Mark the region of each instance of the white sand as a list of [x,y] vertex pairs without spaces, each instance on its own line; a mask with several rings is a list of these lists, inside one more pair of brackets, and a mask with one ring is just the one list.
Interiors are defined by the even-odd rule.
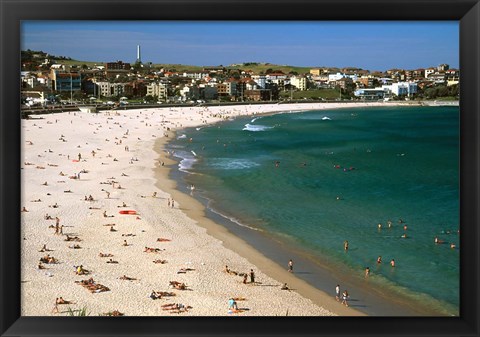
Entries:
[[[240,115],[273,111],[292,111],[353,106],[339,103],[334,104],[256,105],[249,106],[143,109],[94,114],[77,112],[36,116],[43,119],[22,120],[23,153],[22,174],[22,204],[29,212],[22,212],[22,315],[31,316],[66,315],[67,308],[77,309],[84,308],[93,316],[115,310],[130,316],[228,316],[228,301],[230,297],[246,298],[238,303],[238,307],[248,309],[233,315],[248,316],[302,315],[315,316],[336,315],[362,315],[337,303],[330,294],[325,294],[309,286],[246,245],[242,256],[227,247],[226,241],[237,245],[242,242],[221,228],[212,228],[187,216],[191,200],[179,196],[174,208],[168,207],[167,202],[175,185],[170,181],[157,179],[161,161],[169,162],[166,154],[159,157],[154,150],[155,142],[160,138],[166,139],[167,127],[172,131],[182,127],[196,126]],[[257,284],[242,284],[242,277],[223,273],[225,265],[238,272],[255,271]],[[106,292],[92,293],[75,282],[91,278],[111,289]],[[54,235],[55,220],[44,220],[45,213],[60,219],[64,234],[80,237],[81,242],[67,242],[64,235]],[[186,312],[175,314],[161,309],[165,303],[180,303],[193,307]],[[59,260],[59,264],[44,264],[46,269],[37,269],[39,259],[47,253]],[[176,296],[153,300],[148,297],[152,290],[174,292]],[[71,305],[59,305],[60,313],[52,313],[56,297],[75,302]],[[169,287],[169,281],[185,282],[189,290],[177,290]],[[82,265],[92,274],[81,276],[74,274],[76,265]],[[110,258],[99,257],[99,252],[112,254],[117,264],[106,263]],[[123,209],[137,210],[138,215],[122,215],[117,212]],[[156,253],[144,253],[145,246],[163,249]],[[284,281],[297,291],[279,290]],[[194,269],[185,273],[176,274],[181,267]],[[69,179],[84,169],[89,172],[80,174],[80,179]],[[123,188],[113,188],[112,184],[103,184],[113,180]],[[123,275],[138,279],[130,281],[118,279]],[[45,243],[51,252],[38,252]],[[152,263],[156,259],[167,260],[165,264]],[[84,196],[92,195],[95,201],[85,201]],[[171,242],[157,242],[157,238],[168,238]],[[107,224],[114,224],[115,232],[111,232]],[[81,245],[80,249],[68,248],[75,244]],[[103,211],[115,217],[104,218]],[[355,104],[373,106],[381,103]],[[81,162],[74,162],[81,153]],[[117,207],[125,202],[127,208]],[[125,239],[130,246],[122,246]],[[57,202],[58,208],[50,207]],[[164,178],[168,172],[165,166]]]

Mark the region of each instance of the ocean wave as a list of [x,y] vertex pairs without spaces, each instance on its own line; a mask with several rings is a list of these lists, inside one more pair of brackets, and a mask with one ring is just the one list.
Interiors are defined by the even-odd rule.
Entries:
[[256,132],[263,131],[274,128],[272,127],[262,125],[258,125],[246,124],[244,128],[241,130]]
[[251,120],[251,123],[253,123],[258,120],[264,117],[262,116],[258,116],[260,117],[256,117]]
[[187,135],[185,134],[183,134],[179,136],[178,135],[177,139],[183,139],[187,138]]
[[193,166],[197,160],[193,155],[191,152],[183,151],[175,151],[173,156],[180,159],[180,161],[178,165],[180,171],[190,173],[189,170],[191,170]]
[[211,207],[207,206],[209,210],[218,215],[222,217],[239,226],[253,230],[263,232],[263,230],[262,229],[253,227],[242,223],[237,219],[233,217],[228,216],[216,210]]
[[238,170],[247,169],[260,166],[261,165],[257,163],[250,160],[245,159],[223,158],[219,158],[213,160],[209,162],[209,166],[211,167],[220,169],[225,170]]
[[325,116],[321,119],[324,120],[330,120],[332,119],[326,116]]

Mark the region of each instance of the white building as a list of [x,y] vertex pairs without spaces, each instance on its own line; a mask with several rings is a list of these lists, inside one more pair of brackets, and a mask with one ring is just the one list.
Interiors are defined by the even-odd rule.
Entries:
[[358,80],[358,76],[356,75],[348,75],[339,72],[335,74],[329,74],[328,77],[328,81],[330,82],[337,81],[343,78],[348,78],[353,79],[351,80],[355,82]]
[[197,80],[201,80],[207,77],[208,77],[208,73],[200,72],[194,73],[196,72],[184,72],[183,75],[183,77],[191,78]]
[[147,86],[147,96],[157,96],[158,100],[166,100],[167,96],[167,85],[160,83],[152,83],[148,85]]
[[106,97],[122,96],[125,90],[125,84],[123,83],[98,82],[97,82],[96,81],[97,88],[98,86],[98,91],[101,96]]
[[417,83],[411,82],[395,82],[397,83],[393,83],[390,85],[383,85],[382,87],[386,93],[391,93],[397,96],[409,96],[413,94],[417,93]]
[[303,91],[307,89],[307,78],[304,76],[296,77],[298,76],[292,76],[290,79],[290,84],[296,87],[298,90]]
[[256,82],[259,88],[264,89],[266,88],[266,76],[264,75],[254,75],[250,78]]
[[429,69],[425,69],[425,76],[427,79],[429,75],[435,73],[436,69],[434,68],[427,68]]

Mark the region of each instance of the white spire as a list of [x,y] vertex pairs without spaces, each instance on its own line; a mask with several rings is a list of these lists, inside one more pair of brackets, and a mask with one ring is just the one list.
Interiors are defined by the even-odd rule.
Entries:
[[141,58],[140,45],[137,45],[137,62],[141,62]]

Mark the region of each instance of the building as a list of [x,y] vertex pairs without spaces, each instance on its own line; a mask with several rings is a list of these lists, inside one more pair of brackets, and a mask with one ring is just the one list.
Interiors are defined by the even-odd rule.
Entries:
[[220,83],[216,85],[217,89],[218,96],[229,96],[227,84],[223,83]]
[[52,90],[60,92],[71,91],[81,91],[81,83],[82,81],[80,73],[73,73],[61,71],[54,69],[52,69],[50,73],[51,84],[52,86]]
[[206,100],[210,100],[217,99],[218,97],[218,93],[217,88],[216,86],[204,85],[205,86],[201,86],[201,97]]
[[449,70],[449,65],[447,64],[440,64],[437,68],[438,71],[445,71]]
[[198,100],[200,97],[200,92],[199,88],[195,85],[190,85],[192,86],[187,86],[183,87],[180,91],[180,95],[182,96],[184,101],[189,100]]
[[411,82],[395,82],[397,83],[393,83],[390,85],[383,85],[382,87],[386,93],[390,93],[396,96],[410,96],[417,93],[417,83]]
[[197,80],[201,80],[207,77],[208,77],[208,73],[204,72],[184,72],[182,76],[185,77]]
[[254,80],[260,89],[265,89],[266,87],[266,76],[264,75],[254,75],[251,77],[253,81]]
[[116,61],[118,62],[110,62],[105,64],[105,76],[108,78],[112,78],[116,77],[120,75],[125,75],[129,73],[131,69],[131,67],[129,63],[125,63],[121,61]]
[[204,67],[203,70],[204,72],[211,73],[222,73],[226,72],[226,68],[222,66],[211,66],[209,67]]
[[443,84],[446,80],[446,75],[444,71],[438,71],[430,74],[429,73],[428,80],[432,81],[436,84]]
[[425,69],[425,78],[428,78],[430,74],[431,74],[435,73],[436,69],[434,68],[427,68],[429,69]]
[[309,73],[314,76],[320,76],[320,75],[322,72],[322,70],[318,68],[314,68],[316,69],[310,69]]
[[382,88],[362,88],[364,89],[359,89],[354,92],[355,96],[360,98],[363,100],[376,100],[383,99],[385,96],[385,90]]
[[97,92],[101,95],[99,96],[107,97],[111,97],[124,96],[125,92],[125,84],[123,83],[113,83],[102,81],[100,82],[96,82],[97,88]]
[[238,91],[237,88],[237,81],[236,81],[232,79],[225,82],[224,83],[226,86],[226,90],[229,96],[237,96]]
[[339,87],[343,90],[345,90],[350,89],[354,87],[352,78],[344,77],[330,83],[333,84]]
[[297,89],[298,90],[303,91],[307,90],[307,78],[304,76],[292,76],[290,79],[290,84],[296,87]]
[[455,69],[450,69],[446,71],[445,71],[447,86],[458,84],[460,79],[459,78],[459,70]]
[[152,83],[146,86],[146,96],[150,96],[154,97],[156,96],[159,101],[166,101],[168,93],[168,89],[166,84],[160,83]]
[[268,101],[272,99],[272,95],[271,90],[257,89],[255,90],[246,90],[244,94],[244,96],[247,100],[256,101]]
[[371,88],[373,85],[373,78],[369,76],[361,76],[357,81],[357,85],[360,87],[367,88]]

